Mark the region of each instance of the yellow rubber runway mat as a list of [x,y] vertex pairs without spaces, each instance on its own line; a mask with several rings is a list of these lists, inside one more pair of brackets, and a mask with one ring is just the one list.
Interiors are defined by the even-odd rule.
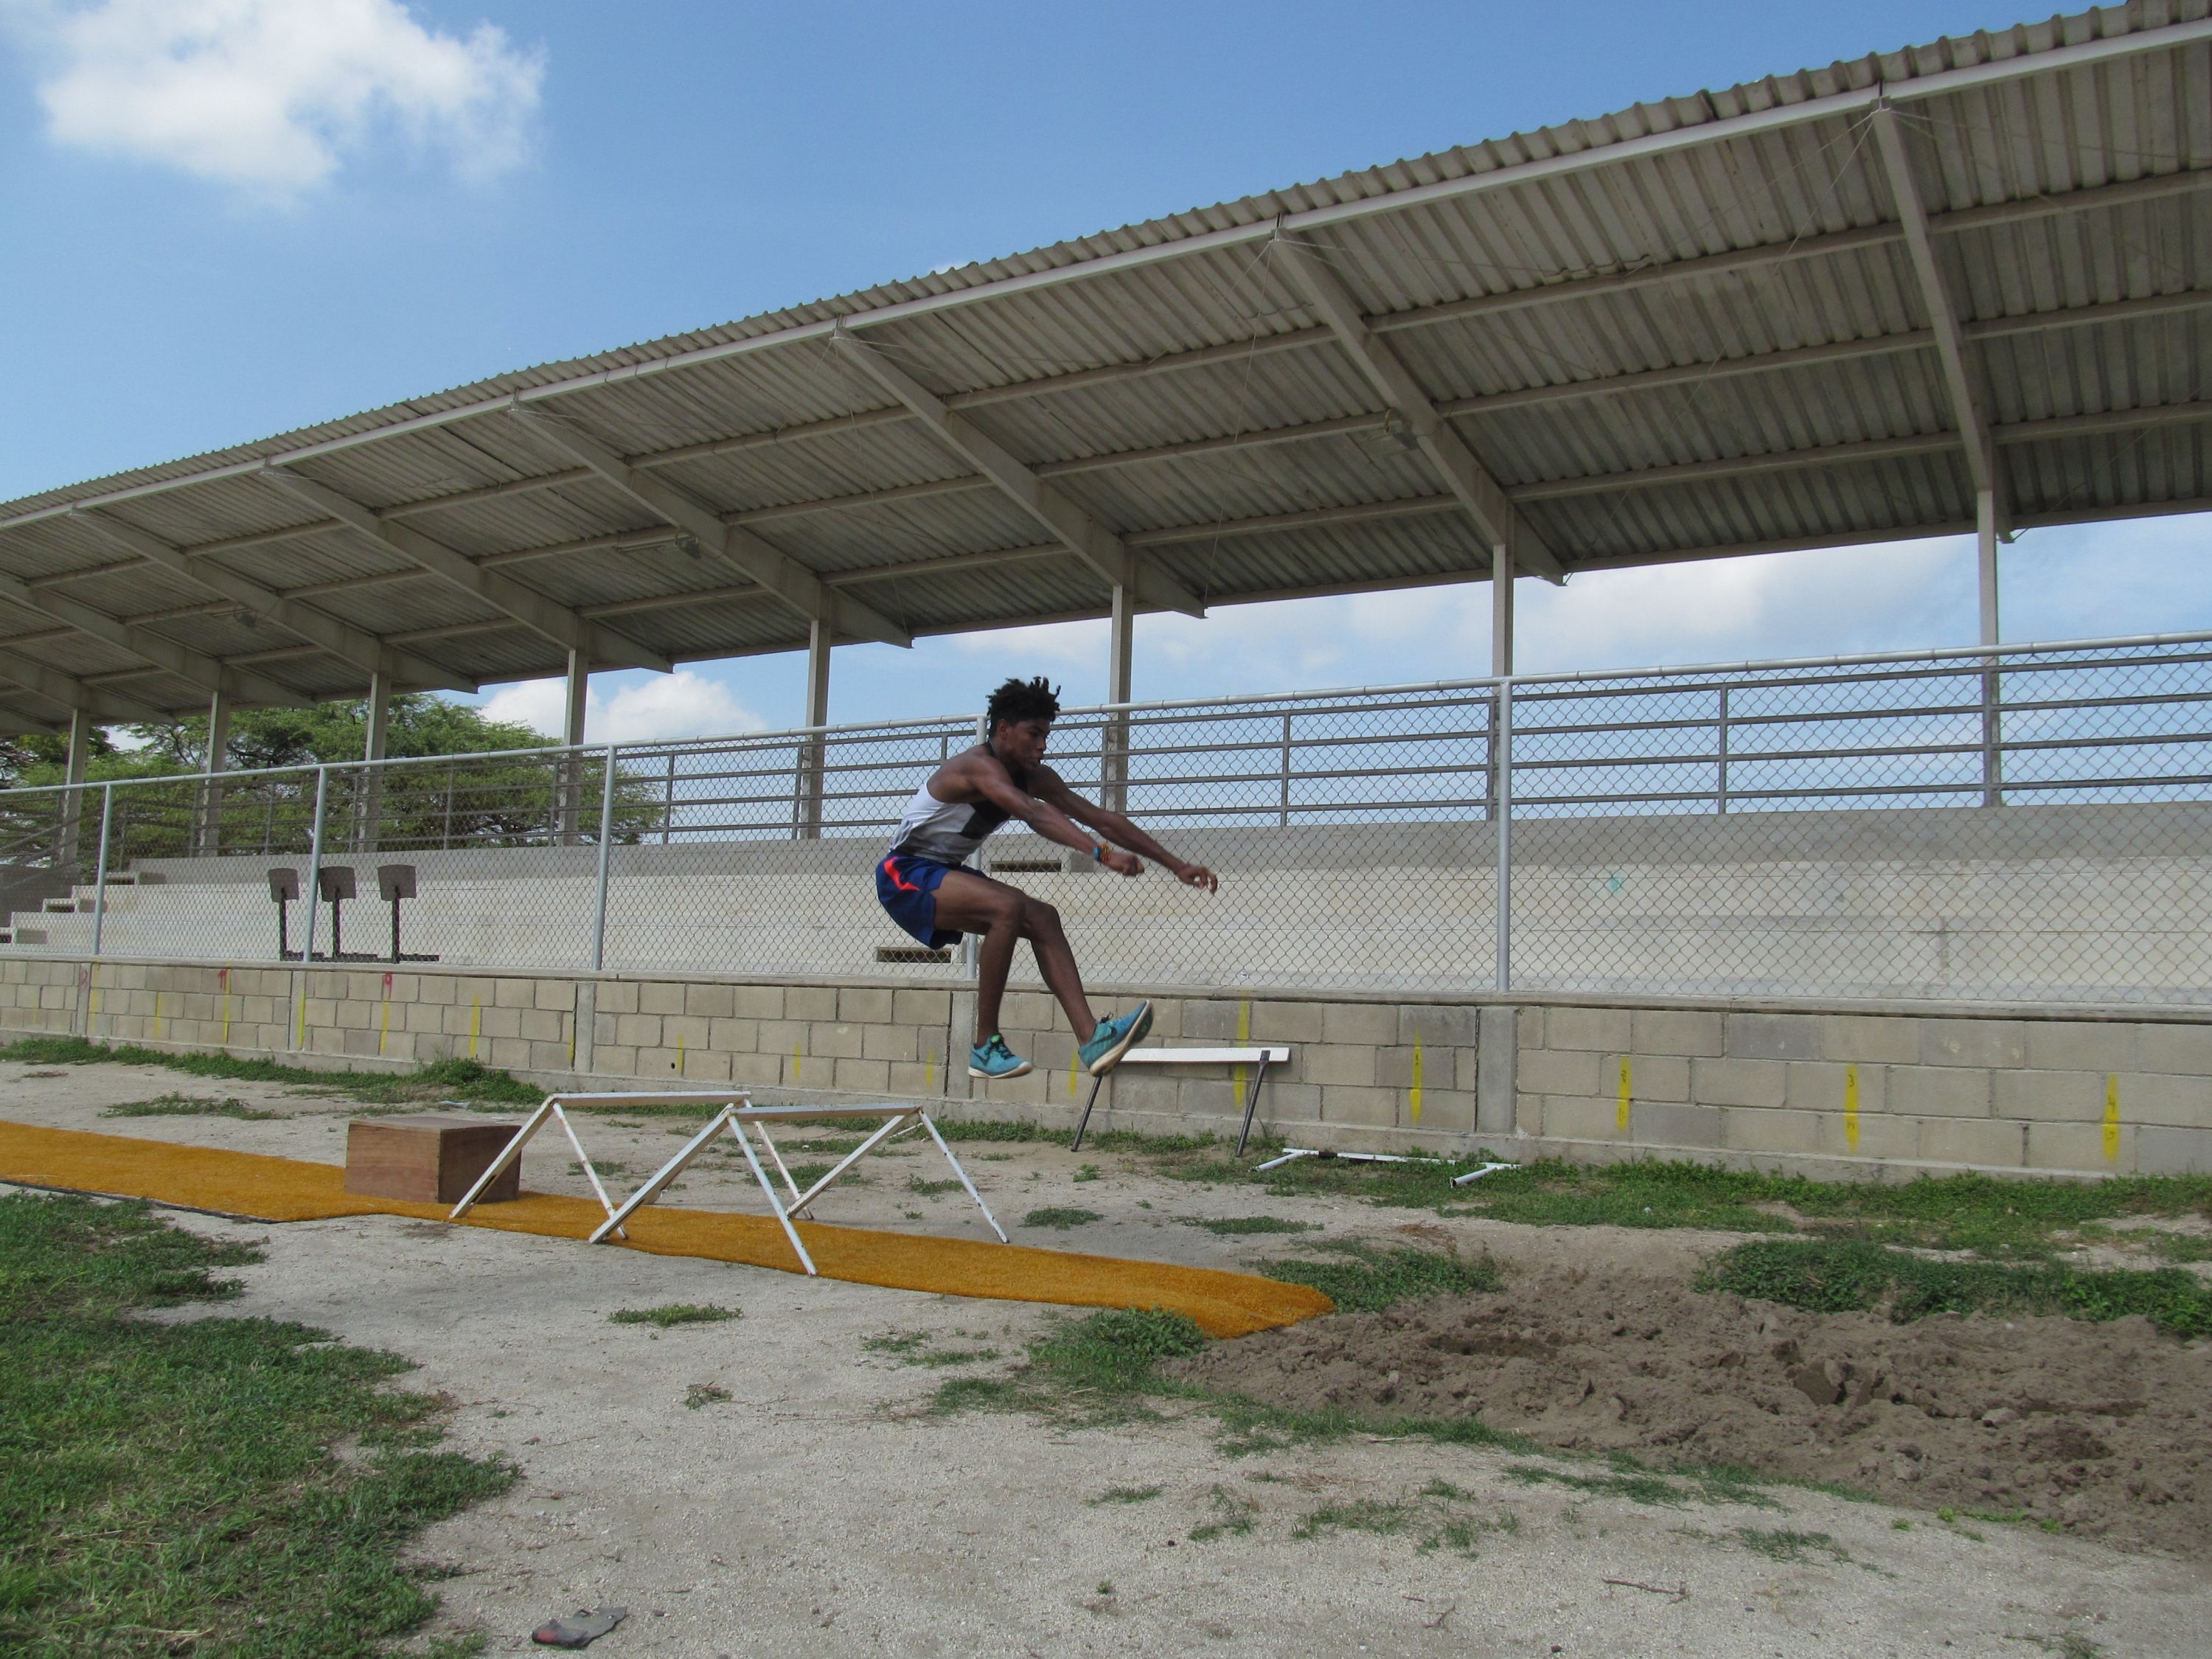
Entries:
[[[975,1297],[1096,1307],[1164,1308],[1187,1315],[1213,1337],[1233,1338],[1331,1312],[1329,1298],[1309,1287],[1222,1270],[802,1222],[800,1233],[823,1277],[901,1289]],[[286,1222],[372,1214],[443,1219],[448,1208],[346,1194],[338,1166],[256,1154],[0,1121],[0,1182],[158,1202],[259,1221]],[[648,1206],[627,1223],[631,1249],[799,1272],[788,1242],[772,1217]],[[592,1200],[527,1193],[516,1200],[478,1206],[459,1224],[581,1242],[605,1217]]]

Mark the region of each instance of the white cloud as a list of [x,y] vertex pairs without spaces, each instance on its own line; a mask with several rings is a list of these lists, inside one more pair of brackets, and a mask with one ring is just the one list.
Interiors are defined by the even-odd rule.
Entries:
[[461,175],[481,179],[520,161],[545,70],[543,49],[517,50],[500,28],[483,22],[465,38],[427,28],[400,0],[11,0],[16,28],[46,59],[38,90],[52,138],[64,144],[163,165],[281,198],[325,181],[346,155],[392,132],[422,149],[444,152]]
[[[765,729],[765,722],[736,701],[726,686],[686,668],[668,675],[653,675],[605,689],[595,684],[586,693],[586,738],[593,743],[645,742],[704,736],[723,736]],[[565,681],[558,678],[520,683],[501,688],[487,698],[482,708],[488,719],[525,724],[557,740],[562,732],[565,705]]]

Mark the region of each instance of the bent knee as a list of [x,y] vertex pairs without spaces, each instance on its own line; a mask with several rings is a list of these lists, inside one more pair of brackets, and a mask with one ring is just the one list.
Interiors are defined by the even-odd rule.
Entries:
[[1058,932],[1060,925],[1060,913],[1055,907],[1041,900],[1028,898],[1024,902],[1024,921],[1025,927],[1035,931]]

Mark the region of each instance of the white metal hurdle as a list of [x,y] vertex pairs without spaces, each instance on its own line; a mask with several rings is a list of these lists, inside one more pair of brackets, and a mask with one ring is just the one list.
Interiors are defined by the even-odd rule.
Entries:
[[[713,1100],[722,1103],[711,1120],[589,1237],[592,1243],[618,1231],[635,1210],[651,1201],[726,1127],[734,1137],[807,1274],[818,1273],[796,1230],[794,1220],[832,1185],[875,1148],[917,1127],[926,1130],[1001,1243],[1011,1243],[927,1113],[911,1103],[810,1106],[753,1106],[745,1094],[708,1096],[605,1096],[571,1097],[632,1103]],[[795,1124],[868,1116],[882,1117],[884,1122],[802,1194],[768,1133],[769,1124]],[[792,1194],[787,1206],[779,1195],[746,1131],[749,1125]]]
[[457,1221],[476,1205],[494,1180],[520,1157],[530,1140],[550,1121],[559,1122],[601,1204],[611,1218],[616,1212],[600,1177],[567,1115],[563,1105],[604,1104],[617,1102],[635,1104],[726,1103],[732,1097],[726,1091],[713,1095],[625,1095],[585,1093],[556,1094],[547,1097],[518,1129],[479,1179],[450,1212],[449,1220]]

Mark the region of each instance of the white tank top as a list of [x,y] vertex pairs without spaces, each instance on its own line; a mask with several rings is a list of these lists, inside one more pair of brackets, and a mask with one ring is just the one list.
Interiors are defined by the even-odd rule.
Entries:
[[[890,849],[893,854],[911,854],[948,865],[962,865],[993,831],[1008,820],[1008,813],[988,802],[975,804],[943,802],[931,793],[926,781],[913,795],[895,832]],[[1025,779],[1014,777],[1017,787],[1025,787]]]

